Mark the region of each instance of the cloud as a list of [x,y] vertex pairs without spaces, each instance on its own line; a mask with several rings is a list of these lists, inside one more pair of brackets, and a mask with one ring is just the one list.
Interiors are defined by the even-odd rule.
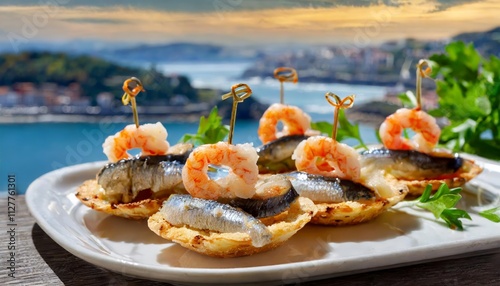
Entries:
[[77,18],[63,19],[62,21],[70,22],[75,23],[82,23],[101,24],[123,24],[128,22],[127,20],[117,19],[106,19],[98,18],[84,17],[80,17],[82,18]]
[[[197,13],[211,13],[223,10],[240,11],[250,11],[276,9],[318,8],[349,7],[366,7],[382,5],[390,7],[399,7],[407,5],[411,1],[405,0],[193,0],[171,1],[143,0],[145,1],[128,0],[37,0],[2,0],[3,6],[33,6],[40,5],[44,3],[58,3],[66,7],[97,7],[101,8],[118,7],[131,7],[135,9],[149,9],[159,11]],[[435,3],[435,11],[441,11],[456,6],[472,2],[467,0],[427,0],[428,3]]]
[[[111,1],[109,5],[104,7],[88,6],[79,6],[76,0],[66,0],[74,6],[61,6],[51,12],[47,20],[28,40],[48,40],[99,39],[109,41],[136,43],[196,42],[235,45],[300,44],[339,44],[350,43],[377,44],[384,41],[409,37],[424,39],[441,39],[463,32],[487,30],[500,25],[500,18],[496,15],[500,8],[499,1],[488,1],[469,3],[440,10],[440,2],[424,0],[416,1],[376,1],[355,1],[348,5],[343,1],[327,1],[328,4],[338,3],[336,7],[311,7],[235,10],[230,7],[210,12],[176,12],[140,7],[129,5],[114,5],[117,1]],[[38,14],[45,12],[44,6],[0,6],[0,16],[3,30],[22,35],[27,22],[32,24]],[[233,5],[260,1],[220,0]],[[279,4],[283,6],[292,0],[281,0]],[[88,3],[97,5],[97,1],[89,0]],[[212,1],[204,1],[214,5]]]
[[479,0],[440,0],[438,1],[437,2],[436,9],[433,11],[443,11],[453,7],[465,4],[469,4],[473,3],[482,2]]

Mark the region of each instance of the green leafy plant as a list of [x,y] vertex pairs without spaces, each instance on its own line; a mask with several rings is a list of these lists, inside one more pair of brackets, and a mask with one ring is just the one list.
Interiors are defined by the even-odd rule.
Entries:
[[431,56],[433,71],[433,77],[437,78],[436,83],[439,107],[428,112],[433,116],[444,117],[449,120],[449,125],[443,128],[439,143],[456,152],[460,151],[479,155],[487,158],[499,160],[500,156],[500,59],[492,56],[488,59],[483,58],[474,48],[472,44],[467,45],[462,42],[454,42],[445,47],[445,53]]
[[204,144],[209,144],[216,143],[225,139],[228,134],[229,130],[228,126],[222,124],[222,118],[218,114],[218,110],[216,105],[211,111],[208,117],[201,116],[200,120],[198,130],[196,134],[186,134],[179,140],[182,142],[189,142],[196,146]]
[[[345,110],[339,110],[338,124],[337,135],[336,140],[340,142],[348,139],[352,139],[356,140],[359,144],[354,148],[360,148],[369,149],[363,141],[360,134],[359,127],[357,123],[354,124],[350,123],[345,114]],[[332,136],[333,128],[333,124],[325,121],[315,122],[311,123],[311,128],[319,131],[323,134],[328,136]]]
[[412,108],[416,106],[417,106],[417,100],[415,96],[412,91],[408,91],[405,93],[400,94],[399,93],[398,98],[405,107]]

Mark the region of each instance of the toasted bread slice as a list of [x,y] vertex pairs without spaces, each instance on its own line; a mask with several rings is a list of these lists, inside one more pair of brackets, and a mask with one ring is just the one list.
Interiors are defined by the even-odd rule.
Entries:
[[398,179],[399,182],[404,184],[408,187],[409,191],[409,196],[416,197],[421,196],[427,185],[431,184],[433,191],[437,190],[442,183],[446,183],[449,188],[461,187],[478,175],[483,171],[483,168],[475,163],[473,160],[465,159],[461,168],[455,173],[449,176],[444,178],[423,180],[410,180]]
[[257,247],[253,246],[250,236],[245,233],[223,233],[207,230],[203,230],[192,228],[186,225],[182,226],[175,226],[169,223],[164,217],[161,212],[154,213],[148,220],[148,225],[150,229],[158,235],[166,239],[171,240],[189,249],[205,255],[224,258],[246,256],[270,250],[279,246],[307,224],[316,213],[316,207],[312,201],[303,197],[299,197],[291,204],[289,209],[275,216],[267,218],[261,220],[267,227],[272,234],[271,242],[261,247]]
[[77,189],[76,197],[85,205],[95,210],[107,213],[113,215],[130,219],[146,219],[159,210],[164,199],[146,199],[130,203],[123,203],[113,204],[100,198],[100,186],[96,180],[87,180]]
[[381,178],[377,181],[377,177],[374,173],[371,177],[372,181],[363,183],[377,194],[376,198],[372,199],[353,201],[349,201],[337,203],[316,203],[318,211],[311,221],[311,223],[316,224],[335,226],[352,225],[370,221],[378,216],[394,205],[403,200],[408,193],[407,187],[393,179]]
[[373,198],[339,202],[332,203],[328,202],[316,202],[317,211],[316,215],[312,218],[311,223],[316,224],[334,226],[354,225],[372,220],[399,202],[403,200],[408,193],[408,188],[394,179],[388,178],[384,176],[382,171],[378,170],[377,172],[371,173],[368,176],[364,175],[361,181],[363,185],[371,190],[376,194]]
[[389,208],[393,206],[397,203],[403,200],[406,194],[402,192],[400,195],[389,198],[378,198],[374,200],[350,201],[338,203],[316,203],[317,211],[316,215],[312,218],[311,223],[316,224],[334,226],[353,225],[369,221],[375,218]]

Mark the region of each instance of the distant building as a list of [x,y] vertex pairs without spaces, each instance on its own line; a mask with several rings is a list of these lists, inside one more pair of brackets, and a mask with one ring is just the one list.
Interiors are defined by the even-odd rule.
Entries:
[[68,87],[64,89],[64,95],[68,96],[70,98],[70,102],[72,103],[77,102],[81,100],[82,92],[82,90],[80,84],[76,83],[71,83]]
[[42,95],[34,83],[30,82],[21,82],[14,85],[14,90],[19,94],[20,100],[18,103],[18,105],[29,107],[36,106],[44,106],[44,99]]
[[49,107],[54,106],[57,104],[58,85],[54,83],[43,83],[40,88],[40,91],[43,97],[44,101],[44,105]]
[[108,110],[113,108],[114,106],[114,96],[112,93],[106,92],[102,92],[98,94],[96,100],[98,106],[105,110]]
[[66,106],[71,104],[71,98],[67,95],[58,95],[56,99],[56,105],[59,106]]
[[169,104],[175,106],[183,106],[189,103],[189,99],[186,96],[177,94],[178,95],[174,95],[169,101]]
[[18,95],[7,86],[0,86],[0,107],[13,107],[18,105]]

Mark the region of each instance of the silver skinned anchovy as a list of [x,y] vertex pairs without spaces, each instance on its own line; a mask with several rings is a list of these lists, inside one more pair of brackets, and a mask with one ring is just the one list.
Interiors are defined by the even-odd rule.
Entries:
[[286,174],[295,189],[301,196],[306,197],[317,203],[338,203],[348,201],[369,200],[375,198],[376,196],[375,192],[366,187],[361,184],[347,180],[336,178],[310,174],[303,172],[293,172]]
[[284,175],[273,175],[258,183],[256,186],[257,193],[265,193],[265,190],[269,188],[275,190],[280,189],[280,194],[266,199],[252,198],[248,199],[236,198],[230,199],[226,202],[232,206],[237,207],[257,218],[270,217],[278,214],[290,208],[290,205],[297,199],[299,195],[295,190],[289,180]]
[[361,159],[364,164],[375,164],[387,170],[397,178],[402,179],[425,179],[438,177],[445,174],[452,174],[462,167],[464,160],[456,154],[451,157],[438,157],[412,150],[391,150],[383,148],[381,149],[372,149],[361,152]]
[[284,136],[277,139],[264,145],[257,147],[256,150],[259,156],[258,163],[260,173],[279,173],[292,171],[296,170],[294,161],[291,158],[292,154],[299,143],[308,138],[308,136],[302,135],[291,135],[287,136]]
[[256,247],[261,247],[269,243],[272,238],[272,234],[262,222],[249,214],[237,208],[216,201],[197,198],[194,198],[189,195],[172,195],[164,202],[160,211],[166,220],[171,224],[175,226],[187,225],[193,228],[200,229],[206,229],[223,233],[243,232],[249,235],[252,241],[252,245]]
[[183,155],[163,155],[161,156],[147,156],[121,160],[115,163],[111,163],[102,168],[97,177],[98,184],[103,188],[106,199],[111,202],[116,202],[127,203],[143,199],[139,194],[144,191],[149,192],[145,198],[163,197],[173,193],[186,193],[182,180]]

